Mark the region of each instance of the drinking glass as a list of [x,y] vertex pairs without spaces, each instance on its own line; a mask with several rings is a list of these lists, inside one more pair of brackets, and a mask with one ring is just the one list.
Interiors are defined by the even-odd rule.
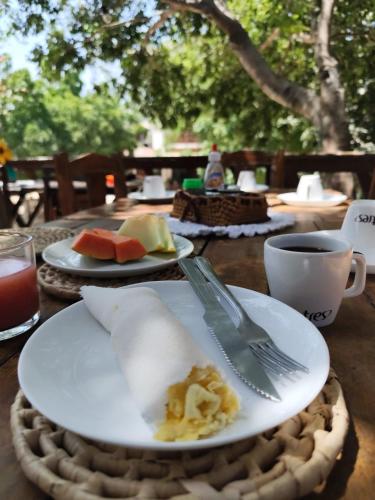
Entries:
[[0,340],[5,340],[25,332],[35,325],[39,319],[39,301],[37,285],[35,255],[31,236],[7,231],[0,231]]

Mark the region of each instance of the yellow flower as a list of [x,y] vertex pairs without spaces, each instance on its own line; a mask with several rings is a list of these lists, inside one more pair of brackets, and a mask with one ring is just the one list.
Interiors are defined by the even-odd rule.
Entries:
[[2,139],[0,139],[0,165],[4,165],[13,157],[12,152],[5,141]]

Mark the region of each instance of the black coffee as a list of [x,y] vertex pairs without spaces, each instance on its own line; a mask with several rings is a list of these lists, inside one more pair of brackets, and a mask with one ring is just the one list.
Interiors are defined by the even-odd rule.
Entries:
[[281,249],[289,251],[298,252],[318,253],[323,253],[332,251],[322,248],[318,247],[298,246],[289,246],[287,247],[282,247]]

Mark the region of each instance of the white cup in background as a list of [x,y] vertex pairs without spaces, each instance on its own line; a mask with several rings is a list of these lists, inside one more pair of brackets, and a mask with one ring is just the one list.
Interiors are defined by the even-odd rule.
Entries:
[[257,190],[255,175],[254,171],[244,170],[245,171],[240,171],[237,182],[238,187],[239,186],[240,190],[248,192],[255,191]]
[[302,175],[300,178],[297,189],[297,197],[302,200],[321,200],[323,197],[323,190],[320,175],[318,174],[312,174],[310,175]]
[[143,183],[143,193],[145,197],[150,198],[161,198],[165,197],[166,193],[162,177],[159,175],[152,175],[150,176],[145,176]]
[[[264,249],[264,262],[271,296],[287,304],[297,310],[319,327],[331,324],[335,319],[343,298],[354,297],[362,293],[365,285],[366,275],[366,263],[364,257],[360,254],[353,254],[353,250],[349,241],[337,240],[327,236],[297,233],[276,236],[266,239]],[[346,286],[350,271],[352,259],[356,260],[356,269],[354,282],[352,286],[346,290]],[[320,252],[309,251],[310,248],[325,250]]]
[[354,200],[348,209],[341,228],[342,235],[347,239],[352,242],[354,249],[362,253],[366,256],[375,255],[375,200]]

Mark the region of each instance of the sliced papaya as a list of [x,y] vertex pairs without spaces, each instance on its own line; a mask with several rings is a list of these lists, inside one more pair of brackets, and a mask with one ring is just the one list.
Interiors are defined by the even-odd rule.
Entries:
[[140,242],[140,241],[132,237],[118,235],[114,235],[113,239],[115,251],[115,261],[121,264],[128,261],[132,260],[136,260],[140,259],[145,256],[147,252],[144,246]]
[[98,228],[96,229],[84,229],[75,239],[72,245],[72,249],[83,255],[102,260],[110,260],[115,258],[115,250],[113,240],[113,232]]
[[98,228],[92,229],[85,229],[77,236],[72,245],[72,249],[83,255],[102,260],[115,260],[119,263],[124,263],[128,261],[140,259],[145,256],[147,252],[143,245],[135,238],[127,236],[121,236],[109,230]]

